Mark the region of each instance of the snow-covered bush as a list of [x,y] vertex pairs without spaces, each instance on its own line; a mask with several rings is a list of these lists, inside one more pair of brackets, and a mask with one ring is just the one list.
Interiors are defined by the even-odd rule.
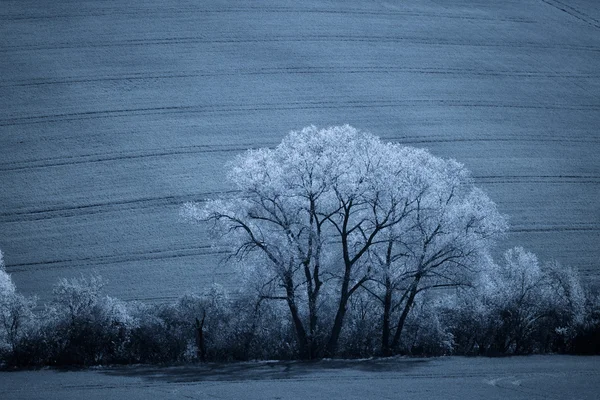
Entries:
[[570,343],[569,352],[577,354],[600,354],[600,287],[587,288],[586,295],[585,309],[583,322],[579,327],[575,335]]
[[405,332],[403,334],[401,344],[401,352],[405,354],[416,355],[428,355],[426,356],[452,354],[454,346],[454,337],[448,328],[444,323],[442,316],[442,310],[447,302],[446,296],[439,294],[426,293],[417,297],[413,309],[406,322]]
[[181,327],[176,316],[177,309],[174,304],[167,304],[149,305],[137,302],[129,305],[130,312],[133,322],[131,327],[129,339],[126,344],[126,353],[130,363],[164,363],[185,361],[189,339],[192,334]]
[[338,353],[340,357],[346,357],[350,358],[361,357],[359,358],[368,357],[378,354],[381,346],[381,308],[379,303],[370,295],[364,291],[360,291],[354,295],[349,303],[346,319],[340,340]]
[[286,314],[283,302],[269,302],[251,293],[241,293],[229,294],[221,285],[213,285],[205,292],[195,299],[191,297],[183,297],[179,303],[182,311],[193,319],[198,318],[195,327],[202,326],[203,351],[199,342],[199,333],[196,329],[197,347],[199,351],[199,357],[209,360],[236,360],[286,358],[292,358],[295,353],[294,339],[292,326]]
[[452,305],[445,313],[445,319],[455,337],[456,351],[462,354],[518,354],[555,351],[564,352],[569,351],[574,338],[582,326],[585,316],[585,294],[576,271],[553,262],[542,265],[534,254],[526,251],[522,248],[516,247],[505,252],[503,263],[495,263],[489,259],[488,265],[482,269],[479,280],[473,288],[464,290],[454,298]]
[[34,318],[33,309],[35,306],[35,299],[28,298],[18,293],[10,275],[5,271],[2,252],[0,250],[0,356],[10,353],[14,353],[19,343],[29,335],[34,327]]
[[522,354],[533,351],[533,335],[542,318],[548,317],[549,308],[553,303],[554,295],[551,291],[548,278],[542,269],[536,256],[519,247],[505,251],[503,263],[495,264],[495,268],[488,273],[488,281],[485,288],[484,296],[486,304],[491,308],[493,319],[497,324],[494,330],[494,338],[492,350],[503,354],[508,353]]
[[252,306],[251,312],[246,314],[247,320],[246,324],[251,324],[247,355],[249,359],[294,359],[298,358],[296,337],[294,331],[293,325],[287,313],[286,306],[283,302],[271,302],[259,301],[255,300],[246,302],[242,299],[242,304],[246,304],[247,307]]
[[127,353],[131,361],[140,363],[239,360],[281,358],[292,358],[294,354],[294,346],[291,326],[282,312],[281,304],[265,302],[253,297],[241,295],[232,296],[219,285],[213,285],[200,294],[187,294],[178,299],[175,303],[158,305],[130,304],[130,311],[133,322],[127,348]]
[[102,294],[103,280],[96,275],[88,278],[61,279],[54,289],[54,299],[45,312],[46,316],[44,330],[45,340],[49,348],[49,363],[59,365],[91,365],[118,362],[125,358],[124,347],[132,321],[127,305],[120,301]]

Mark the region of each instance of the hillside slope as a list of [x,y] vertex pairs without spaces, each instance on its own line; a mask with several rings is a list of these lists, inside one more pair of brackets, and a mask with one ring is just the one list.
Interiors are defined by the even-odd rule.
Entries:
[[600,13],[592,0],[416,1],[406,5],[382,1],[115,1],[10,1],[0,3],[0,249],[4,250],[7,268],[23,292],[47,297],[56,278],[95,271],[109,280],[108,292],[124,299],[163,300],[214,281],[232,284],[233,275],[210,247],[204,228],[179,222],[178,209],[183,202],[211,197],[230,189],[224,179],[224,164],[245,148],[276,145],[288,131],[312,124],[323,126],[347,123],[393,141],[428,148],[433,154],[462,161],[512,222],[512,231],[500,246],[522,245],[546,260],[552,258],[578,268],[588,279],[599,280],[600,238]]

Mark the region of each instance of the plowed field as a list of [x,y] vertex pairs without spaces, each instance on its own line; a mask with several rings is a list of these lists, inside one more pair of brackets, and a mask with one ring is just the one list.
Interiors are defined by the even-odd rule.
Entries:
[[428,148],[434,154],[462,161],[512,222],[511,231],[498,250],[521,244],[544,260],[553,259],[577,267],[587,279],[598,281],[600,268],[600,6],[593,0],[484,0],[354,1],[140,1],[51,1],[1,0],[0,9],[0,244],[9,271],[22,292],[47,298],[56,279],[95,271],[109,280],[108,292],[123,299],[166,300],[214,281],[233,285],[233,271],[219,262],[219,252],[211,248],[204,228],[180,222],[177,211],[184,201],[206,199],[231,190],[224,178],[226,162],[245,148],[275,146],[288,131],[310,125],[327,126],[347,123],[392,141]]

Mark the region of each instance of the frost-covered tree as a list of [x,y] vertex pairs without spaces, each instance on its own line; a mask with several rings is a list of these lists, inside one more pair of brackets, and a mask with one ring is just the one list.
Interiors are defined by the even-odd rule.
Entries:
[[505,218],[499,214],[494,203],[481,190],[474,186],[470,173],[460,164],[453,160],[444,160],[423,152],[415,163],[418,167],[412,171],[420,178],[412,183],[414,206],[402,223],[390,227],[384,231],[384,240],[372,246],[369,253],[376,268],[372,279],[366,287],[383,305],[381,349],[383,354],[387,354],[399,346],[401,334],[416,297],[421,292],[437,288],[446,288],[471,284],[476,268],[481,267],[491,244],[508,227]]
[[[461,243],[475,240],[475,247],[503,226],[491,202],[482,193],[463,183],[468,180],[466,171],[456,162],[441,160],[422,150],[384,142],[374,136],[347,126],[324,129],[312,127],[292,132],[274,149],[251,150],[238,157],[231,167],[229,178],[237,190],[231,198],[210,201],[203,207],[188,203],[183,211],[188,217],[212,221],[232,253],[242,259],[246,268],[252,266],[263,298],[281,299],[287,303],[296,334],[301,357],[311,358],[322,354],[334,355],[351,296],[367,282],[382,275],[387,246],[391,246],[395,259],[386,266],[390,274],[408,274],[412,287],[407,293],[411,296],[413,286],[418,288],[425,272],[436,270],[438,275],[454,273],[450,266],[465,263],[464,258],[471,255],[471,248]],[[430,279],[428,284],[443,285]],[[324,318],[328,310],[330,318]]]
[[553,293],[553,307],[556,313],[560,314],[564,317],[562,322],[573,328],[584,323],[586,303],[586,294],[579,275],[577,271],[573,268],[564,266],[554,260],[545,264],[544,271],[547,276],[551,293]]
[[495,269],[490,271],[486,291],[487,302],[494,312],[493,316],[498,324],[496,331],[495,350],[502,353],[509,352],[520,353],[525,352],[529,340],[533,333],[536,326],[542,318],[546,317],[555,295],[551,290],[550,283],[540,264],[536,255],[525,250],[521,246],[505,251],[504,262],[497,264]]
[[14,352],[18,342],[26,333],[29,326],[33,320],[33,308],[35,305],[35,299],[30,299],[18,293],[10,275],[5,271],[4,266],[3,255],[0,250],[0,350],[5,347]]
[[[528,353],[534,351],[549,351],[553,345],[550,341],[561,340],[569,343],[583,322],[585,314],[585,295],[579,278],[575,270],[561,266],[555,262],[541,264],[536,255],[519,246],[505,251],[503,262],[498,263],[490,262],[489,267],[481,273],[479,282],[474,291],[466,295],[471,299],[462,302],[471,309],[478,308],[477,316],[469,312],[471,322],[479,319],[479,326],[473,329],[480,338],[476,340],[481,351],[496,353]],[[556,348],[562,352],[567,349]],[[480,304],[476,308],[472,304]]]
[[112,361],[120,361],[123,350],[122,346],[127,340],[128,330],[133,322],[126,304],[114,298],[104,295],[102,291],[105,284],[101,277],[93,275],[88,278],[82,276],[78,278],[66,279],[60,279],[53,289],[54,299],[46,311],[45,327],[47,331],[46,341],[53,347],[49,353],[52,361],[57,364],[66,364],[89,365]]

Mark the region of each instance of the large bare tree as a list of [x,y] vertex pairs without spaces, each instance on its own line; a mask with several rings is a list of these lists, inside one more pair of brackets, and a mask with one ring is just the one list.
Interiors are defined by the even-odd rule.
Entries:
[[[186,205],[187,215],[212,222],[231,252],[257,275],[262,299],[279,299],[287,303],[302,358],[311,358],[335,354],[350,298],[369,281],[380,278],[385,265],[382,249],[391,246],[390,255],[398,259],[388,262],[388,269],[397,269],[401,258],[402,269],[417,268],[412,285],[418,287],[425,269],[450,274],[449,265],[462,263],[467,251],[455,241],[471,239],[454,233],[450,237],[440,219],[466,219],[460,229],[472,231],[487,229],[482,236],[492,235],[499,226],[487,222],[487,218],[498,218],[488,200],[482,193],[469,190],[463,195],[461,175],[467,174],[459,164],[442,160],[422,150],[384,142],[374,136],[347,126],[324,129],[312,127],[292,132],[274,149],[251,150],[238,157],[231,167],[229,178],[237,190],[231,197],[207,202],[203,208],[193,204]],[[461,199],[474,197],[469,206],[483,205],[480,213],[460,214],[459,209],[467,204],[452,202],[454,195]],[[409,251],[411,256],[399,255]],[[408,295],[414,297],[412,288]]]
[[401,334],[410,311],[419,293],[433,289],[457,287],[470,284],[475,276],[474,272],[486,265],[482,262],[495,238],[507,228],[506,219],[498,213],[495,205],[482,191],[475,187],[468,171],[460,164],[452,160],[444,160],[429,156],[421,162],[428,165],[421,182],[413,211],[401,225],[390,227],[385,233],[388,239],[370,248],[370,256],[377,267],[365,288],[382,303],[382,327],[381,348],[383,354],[389,354],[399,346]]

